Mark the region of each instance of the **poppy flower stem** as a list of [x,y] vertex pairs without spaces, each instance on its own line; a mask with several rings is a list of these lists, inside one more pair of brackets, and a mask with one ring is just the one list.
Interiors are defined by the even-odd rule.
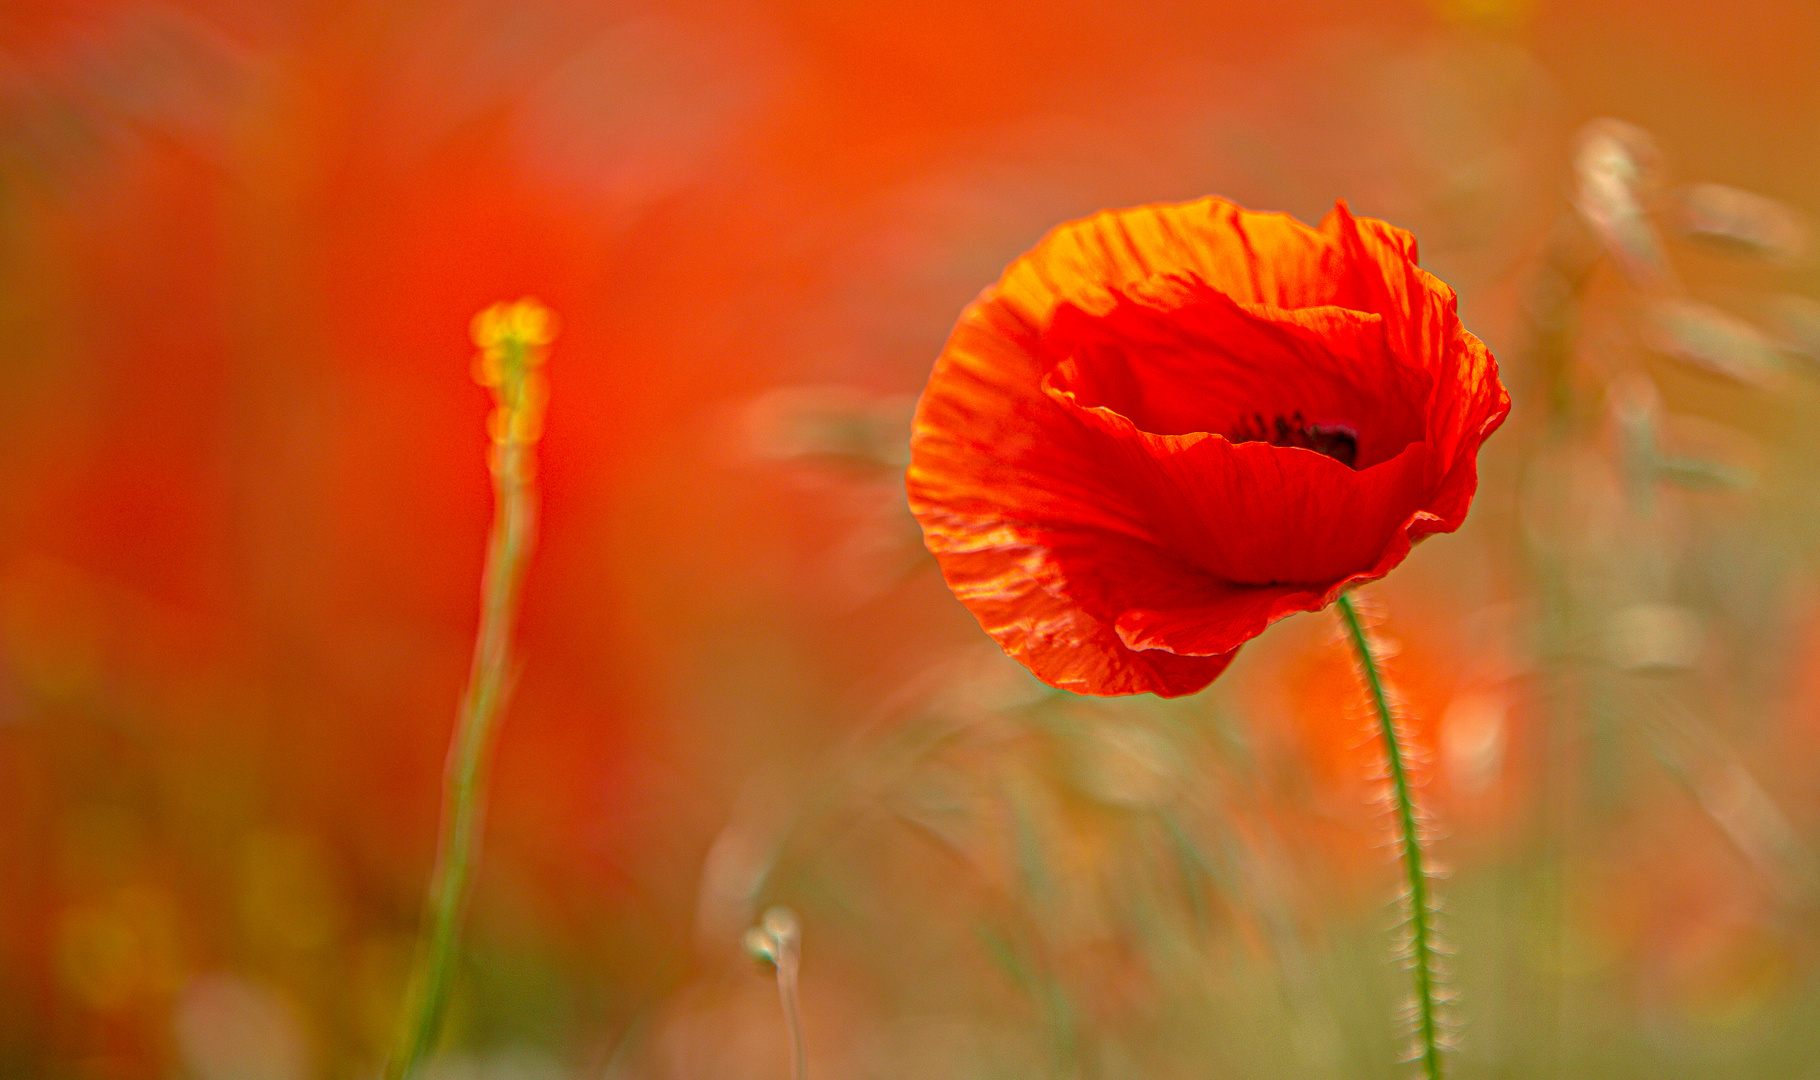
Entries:
[[1434,934],[1422,840],[1405,756],[1379,664],[1367,632],[1349,595],[1341,594],[1336,603],[1353,646],[1383,736],[1406,876],[1410,926],[1410,966],[1414,976],[1417,1053],[1426,1080],[1440,1080],[1442,1073],[1436,1001],[1437,996]]
[[488,424],[492,439],[489,458],[496,501],[482,580],[480,617],[469,679],[445,767],[442,818],[436,860],[427,896],[398,1046],[385,1069],[386,1080],[406,1080],[413,1075],[438,1036],[449,996],[450,975],[462,916],[480,849],[486,805],[486,768],[495,729],[514,680],[510,644],[524,574],[534,543],[537,520],[534,444],[540,432],[545,388],[538,367],[552,332],[550,314],[533,300],[490,307],[474,320],[474,340],[483,349],[475,364],[475,379],[491,389],[496,403]]

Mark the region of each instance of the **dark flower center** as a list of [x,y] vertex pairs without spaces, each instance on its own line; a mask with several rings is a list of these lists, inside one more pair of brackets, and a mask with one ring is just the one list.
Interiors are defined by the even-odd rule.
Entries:
[[1241,420],[1229,439],[1233,443],[1262,442],[1281,447],[1297,447],[1312,450],[1337,460],[1349,467],[1355,467],[1359,440],[1355,431],[1343,425],[1306,423],[1300,410],[1288,416],[1276,415],[1268,425],[1262,413],[1253,413],[1251,417]]

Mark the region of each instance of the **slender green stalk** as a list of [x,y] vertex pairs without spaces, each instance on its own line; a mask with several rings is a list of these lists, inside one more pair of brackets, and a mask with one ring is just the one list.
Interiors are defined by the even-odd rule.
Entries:
[[1385,745],[1407,881],[1411,940],[1411,966],[1414,975],[1418,1056],[1426,1080],[1440,1080],[1442,1073],[1437,1015],[1437,994],[1432,917],[1422,843],[1406,761],[1378,662],[1368,636],[1350,596],[1343,594],[1336,603],[1358,658]]
[[[548,340],[548,313],[530,301],[489,310],[476,320],[475,338],[484,350],[475,377],[495,391],[496,407],[490,423],[493,439],[490,461],[496,503],[482,580],[480,618],[470,675],[445,768],[442,818],[436,861],[427,897],[399,1044],[385,1070],[386,1080],[404,1080],[412,1075],[436,1041],[449,996],[450,974],[462,915],[479,852],[486,806],[486,771],[494,730],[509,692],[512,673],[510,642],[523,576],[535,539],[536,517],[534,444],[539,430],[543,397],[541,377],[534,369]],[[492,324],[482,321],[498,312]]]

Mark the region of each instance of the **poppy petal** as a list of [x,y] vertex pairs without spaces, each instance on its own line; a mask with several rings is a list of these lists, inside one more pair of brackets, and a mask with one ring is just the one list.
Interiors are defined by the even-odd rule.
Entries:
[[1242,643],[1258,635],[1274,621],[1295,612],[1320,608],[1323,592],[1302,586],[1266,586],[1231,590],[1216,603],[1162,608],[1133,608],[1123,613],[1115,624],[1121,640],[1132,649],[1195,655],[1235,641]]
[[1311,429],[1344,436],[1348,452],[1332,455],[1361,470],[1394,457],[1411,443],[1424,440],[1432,380],[1425,370],[1402,363],[1386,341],[1382,316],[1330,306],[1290,309],[1238,303],[1197,281],[1162,279],[1117,296],[1113,307],[1097,318],[1070,304],[1059,309],[1045,339],[1045,392],[1066,395],[1083,407],[1105,406],[1130,418],[1140,430],[1156,434],[1219,433],[1234,441],[1271,438],[1271,425],[1304,433]]
[[958,532],[991,532],[1007,522],[1061,522],[1113,532],[1147,535],[1135,506],[1126,498],[1116,476],[1106,474],[1081,428],[1041,391],[1037,338],[1007,305],[984,300],[965,311],[919,402],[912,426],[912,462],[906,478],[911,507],[919,516],[939,514],[944,525],[925,534],[931,550],[939,554],[953,542],[972,548],[974,540],[958,541]]
[[945,580],[993,639],[1010,655],[1051,686],[1080,693],[1103,694],[1151,693],[1170,698],[1202,690],[1229,665],[1236,651],[1215,655],[1193,655],[1156,649],[1135,649],[1125,644],[1114,622],[1096,617],[1074,596],[1051,593],[1042,583],[1056,581],[1059,573],[1052,547],[1044,545],[1010,545],[949,554],[941,563]]
[[1106,211],[1054,228],[1038,245],[1012,264],[992,292],[1034,326],[1045,328],[1055,309],[1066,302],[1096,314],[1111,306],[1114,293],[1160,276],[1191,276],[1237,301],[1281,308],[1301,308],[1341,303],[1336,286],[1347,274],[1346,254],[1334,241],[1286,214],[1251,211],[1212,197],[1192,202]]
[[1463,329],[1458,329],[1454,349],[1463,359],[1452,378],[1461,402],[1443,415],[1452,427],[1436,433],[1431,419],[1431,438],[1439,438],[1444,446],[1451,437],[1453,455],[1451,464],[1426,502],[1432,520],[1414,523],[1410,532],[1416,541],[1430,534],[1455,531],[1463,522],[1478,485],[1477,455],[1480,445],[1506,420],[1511,407],[1510,396],[1498,377],[1496,363],[1479,339]]
[[1428,440],[1433,448],[1431,483],[1446,493],[1447,509],[1436,514],[1447,526],[1422,532],[1451,531],[1459,526],[1476,485],[1476,465],[1471,461],[1482,442],[1501,424],[1510,407],[1508,394],[1498,378],[1496,365],[1483,343],[1463,328],[1457,314],[1457,298],[1450,287],[1416,265],[1416,243],[1409,233],[1374,219],[1353,217],[1342,199],[1322,223],[1322,233],[1329,233],[1347,250],[1353,265],[1364,269],[1354,277],[1365,291],[1360,307],[1387,314],[1386,335],[1407,364],[1424,366],[1434,378],[1436,389],[1429,402]]
[[1228,583],[1254,585],[1328,582],[1375,563],[1393,537],[1421,507],[1428,453],[1426,443],[1411,444],[1393,460],[1359,471],[1312,450],[1253,442],[1234,444],[1216,434],[1156,435],[1138,430],[1127,418],[1106,408],[1074,408],[1073,412],[1100,434],[1103,460],[1121,472],[1149,530],[1185,560]]
[[1318,228],[1207,198],[1193,203],[1104,212],[1054,229],[962,314],[917,408],[907,480],[910,503],[950,586],[1001,646],[1051,685],[1086,693],[1189,693],[1216,677],[1241,645],[1280,617],[1325,606],[1348,587],[1385,575],[1423,536],[1459,527],[1477,485],[1477,449],[1510,409],[1492,357],[1459,323],[1453,292],[1418,267],[1410,234],[1336,206]]
[[[1085,693],[1154,693],[1169,697],[1194,692],[1215,678],[1231,658],[1134,651],[1123,644],[1112,623],[1116,612],[1081,597],[1094,591],[1086,580],[1071,588],[1057,552],[1140,550],[1146,542],[1137,510],[1095,459],[1082,428],[1040,390],[1035,338],[1022,320],[1003,304],[983,300],[965,312],[922,397],[913,426],[913,463],[906,479],[910,501],[950,587],[1006,652],[1053,686]],[[1158,568],[1145,565],[1135,577],[1157,579]]]

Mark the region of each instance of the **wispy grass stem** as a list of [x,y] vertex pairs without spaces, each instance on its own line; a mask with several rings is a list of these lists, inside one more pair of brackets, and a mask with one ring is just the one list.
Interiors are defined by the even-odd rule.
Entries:
[[475,364],[475,378],[493,390],[496,406],[488,424],[493,439],[489,459],[496,501],[482,581],[480,617],[470,674],[445,768],[442,816],[436,860],[426,901],[399,1043],[385,1070],[387,1080],[409,1079],[435,1044],[447,1005],[459,929],[481,843],[487,796],[486,771],[494,732],[514,678],[510,641],[517,614],[520,587],[536,537],[535,451],[545,393],[539,366],[551,333],[550,313],[532,300],[489,308],[474,320],[474,340],[483,349]]
[[800,931],[794,914],[785,908],[777,907],[766,912],[760,925],[748,930],[745,941],[747,950],[751,955],[768,963],[774,968],[789,1046],[789,1074],[792,1080],[806,1080],[806,1056],[798,984],[800,965]]

